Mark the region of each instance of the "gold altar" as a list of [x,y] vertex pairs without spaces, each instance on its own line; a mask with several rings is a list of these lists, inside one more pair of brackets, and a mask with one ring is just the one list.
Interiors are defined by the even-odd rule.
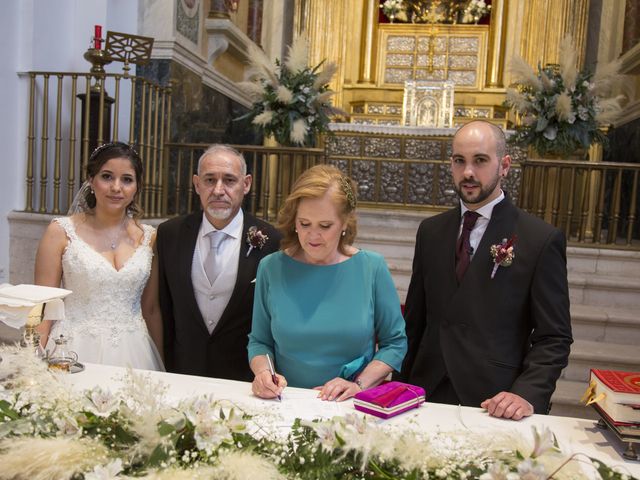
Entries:
[[589,0],[492,0],[488,24],[384,23],[379,22],[380,0],[305,0],[296,3],[295,20],[298,33],[305,32],[311,42],[310,63],[315,64],[325,59],[335,61],[339,68],[330,86],[336,93],[334,104],[348,112],[352,123],[396,125],[401,123],[404,81],[412,79],[454,80],[455,84],[454,125],[460,125],[473,119],[482,118],[506,127],[510,119],[504,107],[505,89],[511,82],[507,66],[512,55],[519,55],[531,64],[557,63],[559,42],[567,33],[573,36],[578,54],[578,68],[584,63]]

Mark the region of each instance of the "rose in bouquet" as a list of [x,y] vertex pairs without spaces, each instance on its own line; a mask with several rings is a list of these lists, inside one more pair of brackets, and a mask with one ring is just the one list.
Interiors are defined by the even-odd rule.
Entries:
[[537,73],[521,57],[514,57],[511,63],[511,70],[516,88],[508,88],[506,103],[520,118],[520,124],[516,128],[516,133],[512,138],[513,142],[524,147],[531,146],[541,155],[549,154],[568,155],[579,149],[587,149],[592,143],[605,143],[606,137],[599,126],[613,121],[621,111],[625,95],[613,95],[613,91],[622,84],[622,76],[618,75],[620,62],[613,62],[597,69],[594,73],[586,70],[578,71],[576,65],[577,55],[571,39],[567,37],[561,42],[559,56],[561,62],[557,65],[538,66]]
[[329,89],[328,84],[337,70],[334,62],[323,62],[313,67],[308,65],[308,45],[306,39],[298,37],[289,48],[288,55],[284,62],[276,59],[275,63],[268,60],[262,51],[253,46],[250,50],[252,64],[249,75],[249,81],[242,82],[240,86],[249,96],[253,102],[250,112],[240,118],[248,118],[263,134],[273,136],[280,145],[308,145],[315,134],[327,132],[330,116],[345,113],[331,105],[330,97],[335,93]]

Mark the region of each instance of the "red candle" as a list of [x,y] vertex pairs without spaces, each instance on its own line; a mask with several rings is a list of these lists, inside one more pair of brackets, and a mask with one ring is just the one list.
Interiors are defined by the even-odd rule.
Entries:
[[101,25],[95,25],[94,30],[94,48],[100,50],[102,41],[101,35],[102,33],[102,29]]

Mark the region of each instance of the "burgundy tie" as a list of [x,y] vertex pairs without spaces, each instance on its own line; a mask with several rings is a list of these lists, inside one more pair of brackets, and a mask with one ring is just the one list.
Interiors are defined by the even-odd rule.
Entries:
[[461,282],[469,265],[471,255],[470,234],[473,229],[476,222],[480,215],[476,212],[468,210],[464,213],[462,231],[456,246],[456,276],[459,284]]

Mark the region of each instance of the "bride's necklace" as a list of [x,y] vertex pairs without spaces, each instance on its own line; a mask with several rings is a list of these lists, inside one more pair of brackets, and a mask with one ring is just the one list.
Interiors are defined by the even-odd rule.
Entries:
[[122,220],[119,226],[116,231],[114,235],[106,235],[108,241],[108,245],[111,250],[115,250],[118,246],[122,237],[124,231],[126,231],[127,215],[124,215]]

